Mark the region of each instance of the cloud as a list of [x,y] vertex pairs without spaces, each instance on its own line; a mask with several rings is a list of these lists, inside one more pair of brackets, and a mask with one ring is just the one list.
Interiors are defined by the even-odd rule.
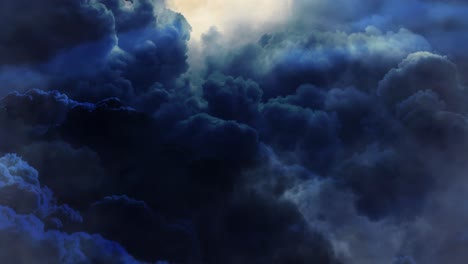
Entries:
[[[154,83],[170,84],[186,71],[188,66],[186,62],[187,42],[190,37],[190,27],[183,16],[165,8],[161,1],[131,1],[115,0],[104,1],[94,0],[90,1],[72,0],[66,2],[50,0],[39,5],[19,2],[5,1],[1,10],[10,10],[2,16],[2,25],[15,25],[15,28],[2,30],[0,55],[3,59],[2,65],[22,70],[22,67],[30,67],[22,71],[31,72],[37,81],[29,84],[12,72],[7,73],[3,70],[3,75],[13,84],[9,91],[14,87],[24,91],[33,84],[45,89],[55,87],[77,99],[101,100],[111,96],[118,96],[130,103],[136,95],[145,94]],[[28,6],[27,10],[23,10],[23,6]],[[21,16],[12,15],[21,12]]]
[[[40,186],[38,175],[37,171],[16,155],[10,154],[0,158],[0,174],[1,178],[0,187],[0,243],[3,247],[0,251],[0,258],[1,262],[28,263],[57,263],[98,262],[129,263],[139,263],[124,250],[119,244],[104,239],[100,236],[83,233],[68,234],[60,230],[64,221],[83,221],[79,213],[65,205],[56,204],[49,189]],[[51,223],[55,223],[57,227],[50,227]]]
[[[26,1],[3,1],[1,5],[2,14],[1,16],[2,34],[0,38],[1,47],[0,54],[2,64],[28,64],[46,61],[64,49],[71,48],[82,43],[100,42],[94,47],[105,50],[109,49],[115,43],[112,14],[103,5],[96,1],[61,1],[52,0],[39,3],[30,3]],[[7,25],[16,25],[11,28]]]
[[[264,118],[264,125],[262,128],[262,140],[274,147],[284,154],[286,159],[290,159],[291,162],[305,163],[308,167],[320,170],[329,164],[340,147],[340,141],[337,136],[339,123],[335,116],[322,111],[317,111],[288,104],[283,104],[272,101],[263,106],[262,110],[262,114]],[[289,130],[294,127],[294,131]]]
[[391,149],[381,150],[376,146],[372,146],[363,153],[356,154],[349,160],[344,162],[337,173],[338,181],[342,181],[345,185],[351,188],[356,196],[356,208],[372,219],[379,219],[389,214],[405,217],[413,217],[418,214],[425,197],[429,191],[432,184],[431,173],[425,170],[423,166],[417,164],[424,163],[412,157],[401,155],[406,152],[404,149],[395,151]]
[[[11,126],[11,132],[33,130],[46,125],[47,131],[9,148],[25,156],[43,173],[50,173],[43,178],[49,187],[57,190],[57,198],[78,208],[83,216],[83,227],[67,222],[59,222],[71,230],[98,233],[123,245],[133,255],[144,260],[200,260],[213,264],[226,259],[261,262],[306,260],[333,263],[338,260],[359,261],[370,249],[362,244],[380,237],[378,221],[389,233],[425,214],[425,206],[431,194],[437,191],[439,167],[460,153],[455,142],[464,138],[463,117],[442,98],[456,98],[460,85],[449,69],[453,64],[443,57],[427,53],[416,53],[388,72],[375,90],[361,90],[353,87],[329,89],[305,84],[289,95],[263,100],[261,88],[253,81],[217,74],[206,80],[203,93],[184,97],[180,91],[167,90],[162,86],[153,87],[153,92],[163,95],[161,101],[150,112],[141,112],[130,107],[117,98],[110,98],[94,103],[84,103],[73,100],[58,92],[31,91],[24,94],[16,93],[5,97],[3,103],[9,122],[22,122],[22,126]],[[360,226],[340,231],[339,238],[331,236],[334,222],[347,217],[315,215],[311,217],[295,199],[293,204],[282,200],[285,195],[305,184],[311,177],[331,180],[332,196],[350,195],[346,208]],[[417,89],[402,96],[392,97],[390,91],[402,87],[401,83],[420,86],[425,83],[419,74],[427,64],[440,66],[441,82],[451,84],[446,92],[436,85],[424,90]],[[388,258],[415,254],[398,239],[390,250],[377,249]],[[119,235],[108,223],[113,218],[124,219],[122,215],[135,215],[134,223]],[[350,247],[345,235],[355,228],[374,233],[367,239],[363,239],[354,247]],[[249,251],[243,242],[249,238],[256,241],[270,241],[266,248],[255,253]],[[433,134],[420,132],[418,124],[429,125]],[[441,158],[437,150],[444,146],[455,146],[445,149],[450,152]],[[447,132],[456,125],[462,128],[458,132],[442,137]],[[147,241],[135,238],[143,233],[152,234]],[[309,255],[302,249],[311,247],[318,249]],[[175,245],[183,245],[177,255],[173,252]],[[258,216],[250,220],[251,212],[258,212]],[[220,233],[225,234],[223,242],[217,239]],[[40,199],[33,195],[31,204]],[[66,208],[55,215],[65,215]],[[385,224],[392,219],[396,226]],[[47,225],[58,225],[55,219]],[[146,245],[159,245],[157,250]],[[21,195],[28,201],[30,194]],[[317,221],[328,224],[316,226]],[[74,162],[81,162],[75,169]]]
[[[305,225],[301,217],[294,207],[286,201],[275,201],[260,195],[246,193],[233,199],[223,208],[218,208],[215,215],[209,219],[203,219],[202,229],[203,231],[201,239],[208,242],[205,245],[209,253],[205,258],[206,263],[217,263],[222,260],[228,263],[248,262],[253,263],[307,263],[311,262],[330,263],[338,263],[325,240],[319,234],[312,231]],[[230,239],[221,239],[228,236]]]
[[258,106],[262,98],[263,92],[256,83],[251,80],[245,80],[242,78],[235,79],[229,76],[224,76],[220,74],[211,76],[203,85],[203,96],[208,104],[208,112],[217,117],[227,120],[234,120],[248,124],[256,124],[259,114]]
[[194,0],[190,1],[170,0],[168,3],[169,7],[185,15],[189,22],[193,27],[193,37],[198,40],[200,36],[214,26],[223,32],[230,33],[238,31],[240,27],[246,34],[246,31],[252,31],[250,35],[263,27],[277,25],[284,21],[288,18],[290,2],[289,0],[274,1],[266,0],[261,0],[254,3],[246,0],[234,1],[206,0]]
[[[224,28],[212,28],[200,38],[201,43],[189,42],[192,28],[182,15],[167,9],[165,1],[133,0],[70,0],[59,2],[52,0],[23,8],[23,2],[3,2],[3,25],[15,25],[0,34],[0,78],[3,97],[0,101],[0,153],[11,153],[0,158],[0,233],[0,241],[6,250],[0,252],[0,258],[21,262],[35,261],[47,263],[105,262],[136,263],[135,258],[150,262],[215,263],[464,263],[467,212],[459,202],[465,195],[466,150],[468,133],[465,82],[466,61],[458,44],[464,40],[466,5],[460,1],[413,0],[372,2],[361,0],[331,2],[293,0],[288,7],[289,14],[251,18],[266,1],[253,4],[223,3],[217,10],[233,13]],[[255,25],[250,23],[273,17],[278,21]]]
[[[123,245],[133,256],[150,261],[165,259],[172,261],[201,261],[212,263],[232,259],[240,252],[239,258],[246,261],[255,260],[267,263],[274,261],[312,260],[317,259],[333,263],[334,257],[325,240],[302,222],[301,217],[291,205],[284,205],[273,197],[241,196],[244,188],[242,172],[255,166],[261,158],[261,153],[258,132],[250,126],[233,121],[226,121],[204,113],[179,117],[168,123],[158,113],[170,110],[158,109],[154,117],[127,107],[115,97],[95,104],[73,102],[74,106],[68,109],[63,120],[50,127],[49,131],[16,150],[37,166],[41,173],[49,173],[43,179],[53,190],[57,189],[57,198],[79,208],[83,218],[82,226],[65,225],[73,231],[96,232]],[[215,219],[223,219],[222,225],[227,224],[232,213],[239,219],[253,210],[267,211],[259,216],[264,221],[272,221],[268,229],[260,232],[259,241],[273,239],[265,250],[251,253],[246,246],[236,243],[238,234],[230,231],[229,227],[211,228],[209,223]],[[255,217],[238,225],[242,237],[247,238],[252,230],[260,227]],[[23,120],[26,126],[34,127],[38,123],[30,111],[24,111],[11,118]],[[41,102],[42,97],[31,96],[26,100],[15,101],[15,107]],[[43,93],[55,106],[65,97],[55,92]],[[238,200],[225,211],[218,204],[221,200],[230,203],[232,199]],[[226,242],[219,242],[216,234],[221,231],[226,233]],[[305,236],[291,227],[297,224],[307,231]],[[243,82],[239,79],[239,97],[245,96]],[[109,223],[110,219],[121,219],[123,223],[112,227]],[[135,223],[123,228],[124,232],[115,232],[115,228],[124,226],[131,220]],[[57,119],[52,115],[45,115],[44,124]],[[253,209],[249,209],[251,200],[260,201]],[[173,99],[162,105],[181,104]],[[309,253],[305,248],[316,247],[317,252]],[[226,251],[229,244],[233,246],[233,251]],[[113,196],[123,192],[126,196]],[[158,245],[157,249],[147,245]],[[282,241],[283,236],[288,242]]]
[[[258,142],[258,137],[256,131],[249,127],[232,121],[226,121],[214,118],[208,115],[202,114],[193,116],[188,119],[178,123],[175,129],[175,136],[178,141],[177,144],[193,153],[193,159],[219,159],[228,162],[234,162],[234,166],[239,162],[250,160],[255,155]],[[235,151],[228,151],[224,151],[228,149]]]
[[[41,180],[45,185],[54,190],[56,196],[59,200],[78,208],[82,207],[86,204],[91,203],[100,198],[100,190],[104,188],[106,171],[102,167],[102,162],[97,154],[87,147],[76,148],[62,141],[54,141],[50,142],[39,142],[25,146],[18,151],[22,158],[37,169],[42,176]],[[77,193],[86,193],[86,196],[78,197]]]
[[67,96],[56,91],[46,92],[37,89],[33,89],[24,93],[13,92],[2,99],[2,105],[10,117],[15,118],[23,119],[28,123],[35,125],[54,125],[63,122],[68,111],[75,106],[79,105],[79,103],[68,98]]
[[[231,50],[221,35],[217,36],[212,32],[206,36],[205,68],[201,68],[204,72],[221,71],[228,75],[248,77],[259,83],[267,98],[294,93],[295,89],[302,84],[310,84],[323,87],[330,87],[355,85],[361,89],[373,89],[386,72],[411,53],[422,50],[431,51],[431,46],[424,38],[405,29],[394,32],[393,31],[383,32],[371,25],[362,32],[348,33],[344,31],[321,31],[315,30],[311,32],[279,32],[263,35],[258,43],[253,43]],[[226,45],[228,48],[219,50]]]
[[456,101],[459,97],[458,93],[461,89],[456,67],[453,63],[443,56],[423,52],[411,54],[401,63],[397,69],[393,69],[387,74],[379,85],[379,93],[390,104],[401,101],[409,96],[419,90],[430,90],[437,93],[442,99],[447,102],[450,107],[457,107]]
[[[194,234],[190,233],[191,227],[190,223],[185,223],[173,224],[169,223],[160,215],[152,210],[145,202],[135,200],[125,196],[108,196],[99,201],[93,203],[84,215],[84,221],[86,226],[86,230],[91,233],[98,232],[107,238],[120,242],[126,248],[136,257],[145,261],[155,261],[154,256],[159,256],[159,259],[169,259],[172,261],[185,263],[190,261],[189,257],[197,249],[194,247],[195,239]],[[125,232],[120,231],[124,228]]]
[[132,263],[140,263],[127,254],[123,248],[116,243],[108,241],[97,235],[91,235],[84,233],[67,234],[59,231],[45,231],[43,223],[37,218],[31,215],[22,215],[18,214],[11,209],[3,206],[0,209],[0,216],[2,224],[0,228],[0,243],[2,247],[0,254],[0,259],[5,262],[24,263],[62,263],[95,262]]

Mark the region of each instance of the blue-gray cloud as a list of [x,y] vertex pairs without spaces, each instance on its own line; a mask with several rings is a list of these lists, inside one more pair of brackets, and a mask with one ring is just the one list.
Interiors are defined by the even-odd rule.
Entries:
[[467,212],[458,202],[464,198],[468,137],[465,79],[467,61],[462,46],[466,33],[465,3],[461,1],[412,0],[408,1],[292,1],[292,17],[277,27],[258,27],[248,34],[259,33],[254,40],[244,39],[242,29],[225,33],[212,29],[203,36],[198,60],[187,63],[191,27],[182,15],[167,9],[163,1],[135,0],[50,0],[40,4],[6,0],[0,4],[0,80],[2,84],[0,107],[0,153],[18,153],[0,157],[0,223],[1,261],[21,263],[82,263],[132,263],[163,260],[178,263],[362,263],[464,263]]

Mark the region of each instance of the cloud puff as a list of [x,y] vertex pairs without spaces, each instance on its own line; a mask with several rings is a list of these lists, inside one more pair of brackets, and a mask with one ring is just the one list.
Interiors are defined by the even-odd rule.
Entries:
[[[322,111],[315,111],[310,109],[288,104],[277,103],[273,100],[263,106],[262,111],[264,119],[264,127],[262,127],[262,139],[267,143],[284,153],[285,158],[293,162],[298,162],[316,170],[321,170],[330,163],[333,159],[340,146],[340,141],[337,136],[339,123],[335,115]],[[290,128],[294,128],[293,132]]]
[[32,215],[21,215],[9,208],[0,206],[0,218],[2,223],[0,226],[0,243],[2,247],[0,254],[0,259],[5,262],[24,263],[90,263],[101,262],[124,263],[140,263],[130,256],[129,256],[123,248],[117,244],[104,239],[97,235],[91,235],[84,233],[67,234],[59,231],[45,230],[44,225],[39,219]]
[[[239,162],[244,160],[249,161],[255,154],[258,142],[258,137],[256,131],[245,125],[239,124],[233,121],[225,121],[221,119],[217,119],[205,114],[200,114],[178,123],[175,129],[175,136],[178,140],[177,144],[196,155],[191,156],[195,159],[217,159],[228,162],[234,162],[234,166]],[[225,151],[227,148],[235,151]]]
[[[107,50],[115,44],[116,40],[114,36],[114,19],[111,13],[101,4],[97,1],[68,0],[64,1],[49,0],[39,3],[31,3],[27,1],[3,1],[0,7],[2,11],[1,20],[2,29],[0,39],[1,46],[0,55],[2,64],[25,64],[43,62],[65,49],[72,48],[82,43],[91,43],[96,49]],[[15,25],[13,28],[8,25]]]
[[460,100],[461,90],[456,66],[445,57],[425,52],[411,54],[399,64],[399,67],[390,71],[379,84],[378,93],[390,104],[394,104],[405,99],[418,91],[425,90],[430,90],[436,93],[447,103],[449,107],[458,107],[457,100]]
[[[106,172],[102,166],[102,162],[99,156],[88,147],[76,148],[62,141],[54,141],[50,142],[39,142],[25,146],[18,151],[21,157],[41,173],[41,181],[47,186],[52,189],[59,200],[78,208],[82,207],[86,204],[91,203],[100,198],[100,190],[104,188]],[[77,197],[76,193],[86,193],[87,196]]]
[[67,111],[80,103],[70,99],[64,94],[60,93],[57,91],[46,92],[42,90],[34,89],[24,93],[14,92],[8,95],[1,100],[2,104],[8,115],[12,118],[24,119],[28,123],[32,125],[54,125],[59,124],[64,121]]
[[[86,1],[78,0],[60,1],[50,0],[39,5],[14,1],[3,2],[2,25],[15,25],[14,28],[2,30],[0,55],[3,59],[2,64],[28,66],[30,71],[41,77],[34,84],[44,88],[54,86],[77,99],[100,100],[110,96],[118,96],[130,102],[134,96],[147,92],[154,83],[169,84],[186,71],[188,66],[186,62],[187,42],[190,37],[190,27],[183,16],[165,8],[164,2],[158,1],[148,1],[98,0]],[[6,75],[12,85],[24,89],[24,80],[11,73]],[[21,16],[14,15],[21,12]]]
[[208,112],[217,117],[227,120],[234,120],[248,124],[255,124],[258,120],[259,111],[258,106],[262,98],[263,92],[256,83],[251,80],[245,80],[241,78],[235,79],[229,76],[225,76],[218,74],[210,77],[203,85],[203,96],[208,104]]
[[104,239],[98,235],[92,235],[85,233],[77,233],[69,234],[54,228],[50,229],[51,223],[55,223],[57,228],[61,228],[63,221],[82,221],[81,216],[75,211],[65,205],[57,205],[50,190],[40,185],[37,171],[15,155],[10,154],[0,158],[0,174],[1,178],[0,189],[0,243],[3,247],[0,251],[0,258],[2,262],[27,263],[76,263],[80,262],[87,263],[102,262],[125,263],[139,263],[118,244]]
[[425,171],[419,160],[407,156],[401,157],[405,150],[393,151],[392,149],[380,150],[376,145],[368,149],[363,153],[354,155],[350,160],[344,162],[337,173],[339,181],[343,181],[345,185],[351,188],[357,197],[356,204],[357,209],[363,212],[372,219],[378,219],[384,217],[389,213],[404,217],[417,215],[425,196],[433,183],[430,172]]
[[229,75],[249,77],[258,82],[263,90],[267,98],[279,95],[287,95],[293,93],[297,87],[303,84],[332,87],[354,85],[363,89],[373,89],[377,82],[384,76],[386,72],[409,54],[413,52],[424,50],[431,50],[430,44],[423,38],[405,29],[401,29],[396,32],[391,31],[383,32],[374,27],[367,27],[364,32],[348,33],[344,32],[314,31],[305,33],[301,32],[276,32],[264,35],[258,43],[253,43],[233,50],[214,48],[218,45],[224,46],[222,35],[211,38],[206,37],[206,71],[220,70],[224,73]]

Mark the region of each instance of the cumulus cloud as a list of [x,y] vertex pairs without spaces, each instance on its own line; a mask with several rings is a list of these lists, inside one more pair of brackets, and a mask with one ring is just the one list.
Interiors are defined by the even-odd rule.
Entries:
[[390,104],[402,101],[416,92],[422,90],[430,90],[436,93],[447,103],[449,107],[457,107],[458,105],[456,101],[460,99],[461,93],[461,89],[456,66],[446,58],[442,56],[429,53],[418,53],[410,54],[406,59],[402,61],[397,69],[392,69],[379,84],[378,92]]
[[[100,198],[99,193],[105,183],[104,178],[106,172],[102,166],[102,162],[99,156],[88,147],[76,148],[65,142],[59,140],[50,142],[39,142],[27,145],[17,151],[22,157],[26,161],[39,171],[42,176],[41,180],[45,185],[54,190],[56,196],[62,201],[75,207],[81,207],[87,203],[91,203]],[[76,193],[87,193],[87,197],[77,197]]]
[[[333,114],[329,114],[323,111],[315,111],[292,105],[270,102],[263,107],[262,112],[264,119],[265,126],[262,128],[265,142],[273,146],[280,151],[284,151],[287,159],[289,155],[292,162],[304,163],[318,171],[329,164],[340,146],[340,140],[337,138],[338,122]],[[295,128],[295,134],[290,130],[291,126]]]
[[277,9],[289,13],[252,18],[268,0],[252,4],[211,2],[222,6],[212,12],[231,12],[226,27],[212,28],[195,42],[190,42],[192,28],[198,34],[197,24],[189,25],[184,16],[168,9],[165,1],[135,0],[49,0],[39,4],[18,1],[1,2],[0,65],[0,154],[0,244],[0,259],[8,262],[73,263],[128,263],[164,261],[171,263],[339,263],[348,264],[395,263],[465,263],[467,209],[458,203],[465,197],[468,132],[465,83],[466,61],[459,44],[464,40],[466,4],[461,1],[416,0],[404,1],[313,1],[293,0]]
[[[0,38],[2,64],[25,64],[43,62],[65,49],[73,47],[83,43],[90,43],[95,48],[101,50],[108,50],[116,41],[114,35],[113,16],[104,6],[97,1],[56,1],[52,0],[39,3],[31,3],[27,1],[3,1],[1,5],[2,15],[2,34]],[[16,25],[11,28],[7,25]]]
[[[248,200],[239,195],[239,204],[226,211],[219,207],[220,200],[228,202],[241,191],[236,186],[242,182],[241,171],[253,167],[261,157],[258,132],[254,128],[233,120],[225,120],[203,113],[190,116],[180,116],[168,123],[161,114],[172,109],[168,106],[181,103],[170,101],[162,104],[170,108],[157,110],[154,117],[125,106],[120,100],[113,98],[94,104],[73,102],[73,106],[64,110],[65,118],[48,128],[48,132],[15,149],[34,164],[43,173],[49,173],[43,179],[50,187],[57,190],[57,198],[79,208],[83,215],[83,225],[82,230],[99,233],[122,244],[133,255],[144,260],[167,259],[173,261],[200,261],[211,263],[232,259],[238,252],[242,252],[242,260],[255,259],[267,263],[275,259],[292,259],[296,253],[309,260],[317,259],[334,260],[333,254],[319,234],[313,235],[313,230],[306,231],[312,236],[300,236],[289,230],[287,226],[301,223],[301,216],[288,206],[284,207],[272,198],[252,197],[262,202],[255,208],[272,211],[262,216],[266,221],[277,221],[269,218],[273,212],[281,211],[290,223],[283,225],[279,222],[274,222],[260,238],[274,237],[278,243],[287,231],[288,244],[294,243],[294,247],[282,249],[281,256],[276,254],[281,244],[271,243],[266,250],[256,253],[248,251],[247,247],[237,245],[237,249],[217,256],[212,249],[217,244],[219,253],[236,234],[226,230],[227,243],[216,243],[218,229],[212,228],[206,224],[214,219],[229,219],[228,214],[237,212],[238,217],[250,211]],[[43,97],[31,96],[27,93],[10,95],[11,98],[19,98],[13,106],[42,105]],[[31,111],[17,111],[10,119],[19,120],[32,129],[38,125],[35,116]],[[51,106],[60,105],[65,97],[57,92],[42,92],[42,96],[49,99]],[[253,91],[259,93],[253,82],[245,86],[244,81],[239,79],[239,98]],[[258,222],[250,221],[237,226],[243,233],[243,237],[248,237],[252,228],[257,228]],[[136,229],[119,233],[114,230],[127,223],[132,218]],[[309,254],[302,250],[309,246],[317,247],[318,252]],[[108,222],[115,218],[122,219],[123,223],[112,227]],[[47,124],[57,118],[47,114],[41,123]],[[122,192],[129,196],[111,196]],[[70,226],[74,232],[78,227]],[[302,223],[304,230],[309,228]],[[147,240],[140,238],[147,235]],[[157,249],[150,245],[158,245]]]
[[248,124],[255,124],[259,116],[259,112],[258,105],[262,99],[263,91],[259,88],[258,84],[251,80],[245,80],[242,78],[235,79],[229,76],[224,76],[220,74],[215,74],[208,79],[203,85],[203,96],[208,104],[208,112],[217,117],[227,120],[234,120]]
[[14,92],[8,95],[2,99],[2,105],[10,117],[14,118],[23,119],[28,123],[35,125],[55,125],[64,121],[67,111],[80,103],[77,102],[70,99],[64,94],[59,93],[58,91],[45,92],[42,90],[34,89],[24,93]]
[[6,1],[2,3],[2,25],[15,25],[15,27],[3,30],[0,39],[2,45],[1,64],[25,72],[22,67],[26,68],[36,80],[30,84],[24,83],[24,79],[11,72],[2,73],[12,86],[9,91],[13,88],[24,90],[34,85],[47,89],[54,86],[79,99],[92,99],[99,100],[111,96],[118,96],[130,102],[134,96],[144,93],[156,82],[167,84],[172,82],[187,69],[186,57],[187,43],[190,36],[190,27],[183,16],[165,8],[164,3],[160,1],[106,1],[94,0],[90,1],[72,0],[64,2],[51,0],[39,5],[14,1]]
[[394,31],[383,32],[372,26],[367,28],[362,32],[348,33],[344,31],[321,31],[315,30],[311,32],[275,32],[264,35],[257,41],[231,50],[229,48],[218,50],[227,45],[222,35],[217,35],[213,31],[206,36],[206,47],[205,62],[196,67],[202,67],[202,72],[220,71],[228,75],[249,77],[258,82],[267,97],[272,97],[294,93],[295,89],[302,84],[309,84],[330,87],[355,85],[362,89],[372,89],[388,70],[397,64],[409,54],[420,50],[431,51],[431,46],[424,38],[405,29]]
[[140,263],[130,256],[129,256],[123,248],[116,243],[108,241],[97,235],[92,235],[84,233],[67,234],[62,232],[49,230],[45,232],[43,223],[39,219],[32,215],[21,215],[9,208],[1,206],[0,209],[0,217],[2,224],[0,230],[0,244],[3,246],[0,254],[0,259],[5,262],[22,263],[88,263],[101,262],[124,263]]
[[124,250],[119,244],[106,240],[100,236],[86,233],[77,233],[69,234],[59,229],[63,227],[63,221],[82,222],[82,215],[65,205],[58,205],[54,199],[51,191],[40,185],[37,171],[16,155],[10,154],[0,158],[0,174],[1,178],[0,187],[0,243],[2,247],[0,254],[1,261],[8,263],[85,263],[103,262],[124,263],[139,263]]

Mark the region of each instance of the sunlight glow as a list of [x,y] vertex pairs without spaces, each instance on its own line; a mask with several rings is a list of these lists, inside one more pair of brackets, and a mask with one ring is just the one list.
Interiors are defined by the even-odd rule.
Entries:
[[280,23],[286,19],[289,14],[291,0],[258,0],[254,1],[250,0],[168,0],[169,7],[174,10],[183,14],[192,26],[192,38],[199,39],[202,34],[208,31],[211,27],[215,26],[220,32],[228,32],[239,29],[239,27],[246,27],[252,30],[273,24]]

